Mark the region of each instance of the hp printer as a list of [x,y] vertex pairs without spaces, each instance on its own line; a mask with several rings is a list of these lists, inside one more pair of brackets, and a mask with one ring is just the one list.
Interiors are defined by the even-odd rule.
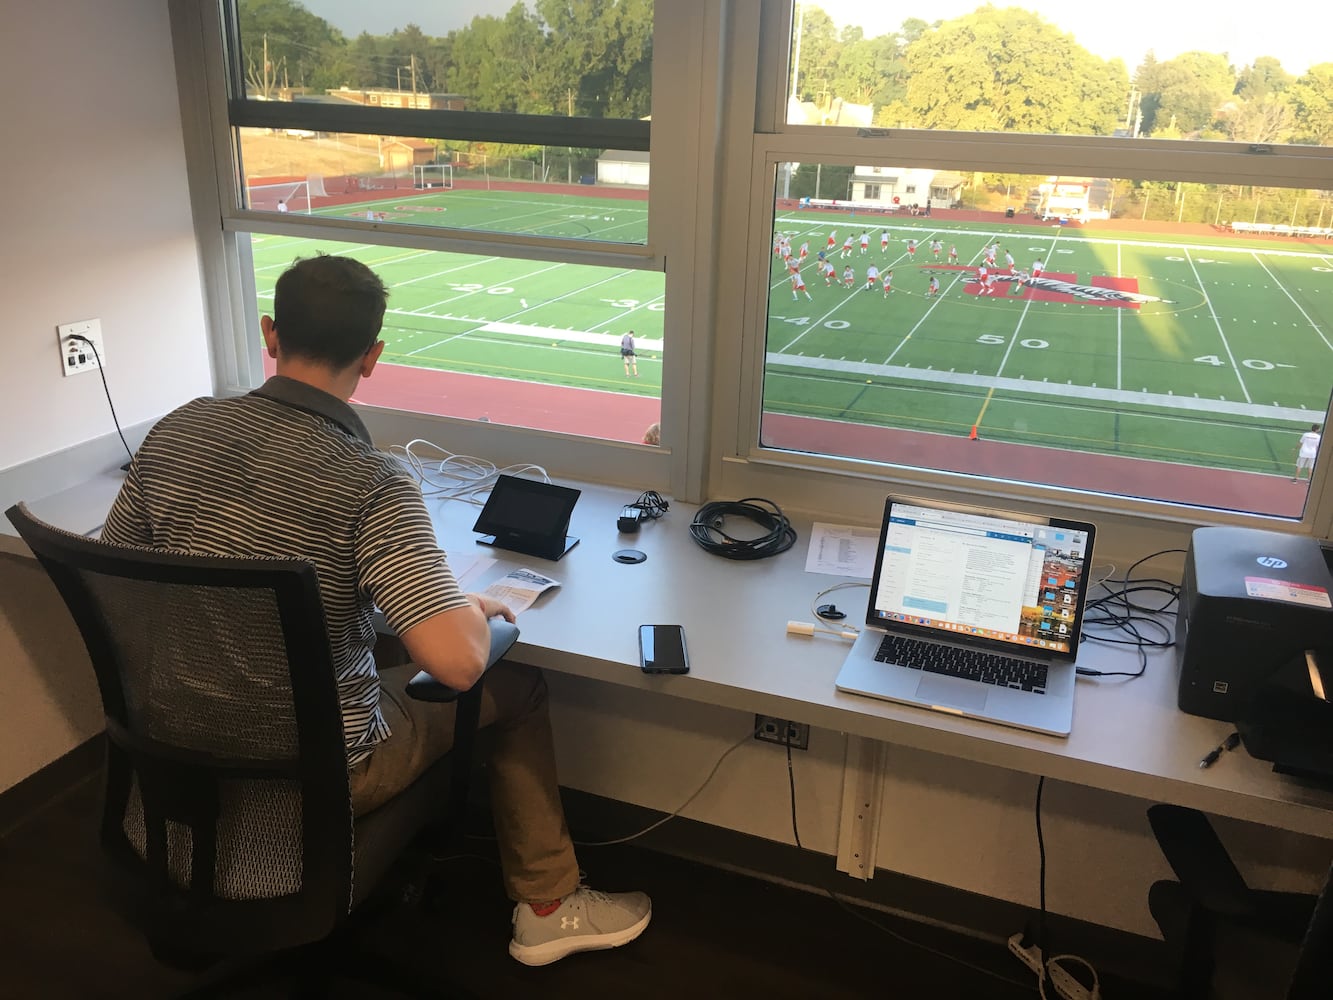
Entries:
[[1186,713],[1235,723],[1251,755],[1276,762],[1276,769],[1333,777],[1333,550],[1308,537],[1237,527],[1207,527],[1194,530],[1187,554],[1176,629],[1179,681],[1178,706]]

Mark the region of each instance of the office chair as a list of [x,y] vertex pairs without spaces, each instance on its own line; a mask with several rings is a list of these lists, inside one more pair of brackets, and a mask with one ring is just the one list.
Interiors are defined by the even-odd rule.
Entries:
[[[419,995],[440,995],[439,985],[421,987],[390,962],[344,962],[356,952],[337,936],[418,835],[440,819],[442,802],[461,816],[483,684],[460,696],[421,673],[413,682],[414,696],[436,701],[458,700],[456,748],[395,799],[365,816],[353,818],[339,699],[321,598],[313,565],[294,560],[228,558],[118,547],[44,525],[19,504],[5,512],[56,585],[82,635],[95,670],[106,718],[107,764],[101,838],[104,849],[134,877],[137,915],[154,956],[169,966],[207,971],[196,997],[290,969],[303,987],[320,986],[332,970]],[[513,644],[518,629],[497,621],[492,634],[492,664]]]
[[1178,994],[1188,1000],[1205,1000],[1214,994],[1219,939],[1225,933],[1235,950],[1276,942],[1287,946],[1285,967],[1278,973],[1272,996],[1295,1000],[1321,1000],[1333,993],[1333,865],[1318,895],[1258,890],[1248,887],[1204,813],[1176,805],[1157,804],[1148,808],[1149,825],[1178,881],[1156,881],[1149,890],[1149,908],[1168,945],[1176,951],[1179,962]]

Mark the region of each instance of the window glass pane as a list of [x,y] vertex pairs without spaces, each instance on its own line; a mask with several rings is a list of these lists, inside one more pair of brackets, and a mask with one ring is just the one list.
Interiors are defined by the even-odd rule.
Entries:
[[246,96],[252,99],[329,101],[379,107],[458,110],[597,118],[639,119],[650,114],[653,0],[596,0],[574,4],[554,0],[393,3],[362,3],[333,0],[238,0],[242,69]]
[[1071,135],[1113,135],[1326,145],[1333,143],[1333,65],[1322,32],[1309,29],[1308,9],[1296,0],[1283,0],[1243,16],[1155,0],[1124,0],[1113,8],[1048,0],[1028,0],[1020,6],[979,5],[973,0],[934,0],[927,4],[865,4],[857,0],[819,0],[794,3],[787,123]]
[[647,243],[649,154],[627,150],[597,150],[549,147],[498,148],[492,144],[291,130],[237,128],[246,207],[261,211],[306,213],[331,218],[639,244]]
[[1309,471],[1296,466],[1301,437],[1325,421],[1333,371],[1333,192],[1092,178],[969,174],[918,168],[780,163],[767,332],[761,436],[763,446],[1128,496],[1300,518]]
[[[273,289],[278,277],[295,259],[323,252],[355,257],[371,267],[391,289],[382,335],[386,348],[372,376],[362,381],[353,399],[367,404],[620,441],[641,442],[649,426],[659,421],[662,362],[664,275],[658,272],[460,254],[251,234],[258,314],[271,313]],[[625,334],[633,333],[632,353],[626,354]],[[265,355],[266,371],[272,375],[274,362]]]

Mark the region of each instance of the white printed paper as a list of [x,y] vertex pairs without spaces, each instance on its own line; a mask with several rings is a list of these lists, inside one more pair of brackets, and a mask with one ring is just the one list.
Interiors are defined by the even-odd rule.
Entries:
[[548,590],[561,585],[558,581],[526,568],[520,568],[512,571],[504,577],[489,585],[481,594],[500,601],[507,605],[516,615],[529,608],[541,594]]
[[872,577],[879,534],[878,529],[815,522],[812,527],[806,565],[806,572],[862,578],[868,580]]

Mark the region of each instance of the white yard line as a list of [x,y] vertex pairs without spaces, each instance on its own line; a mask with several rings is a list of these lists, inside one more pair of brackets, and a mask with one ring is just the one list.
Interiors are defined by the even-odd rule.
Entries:
[[[1116,308],[1116,314],[1117,326],[1116,385],[1118,389],[1123,387],[1123,308]],[[1116,274],[1118,278],[1123,276],[1122,257],[1122,244],[1116,243]]]
[[1301,306],[1275,275],[1263,262],[1256,251],[1251,253],[1254,258],[1279,288],[1289,299],[1328,348],[1333,351],[1333,346],[1318,325]]
[[1322,415],[1322,411],[1170,394],[1153,393],[1006,377],[848,361],[799,355],[768,353],[765,364],[825,373],[838,372],[862,378],[892,378],[912,382],[1008,391],[1072,400],[1091,400],[1122,405],[1152,406],[1172,410],[1205,413],[1221,413],[1253,419],[1281,420],[1307,424]]
[[1205,302],[1217,328],[1219,336],[1236,375],[1241,390],[1247,403],[1252,402],[1251,398],[1233,354],[1219,318],[1205,290],[1200,276],[1187,247],[1184,251],[1186,259],[1190,266]]

